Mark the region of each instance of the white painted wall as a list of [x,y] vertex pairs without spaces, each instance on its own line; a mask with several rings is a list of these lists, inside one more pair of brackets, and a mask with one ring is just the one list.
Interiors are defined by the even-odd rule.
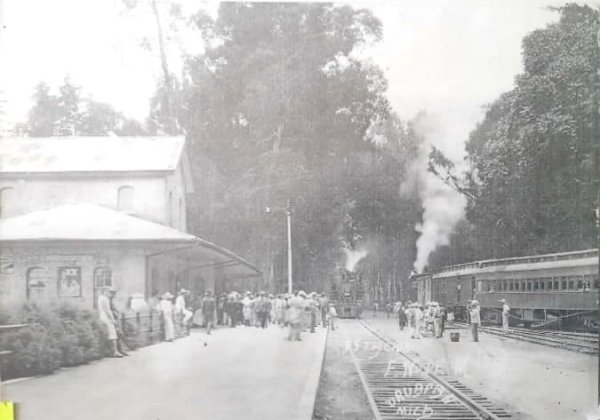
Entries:
[[[25,176],[17,179],[9,178],[0,178],[0,191],[5,188],[13,188],[12,201],[2,200],[2,217],[18,215],[42,209],[46,209],[66,204],[83,203],[93,203],[117,210],[119,188],[129,186],[134,188],[133,211],[127,213],[155,222],[170,226],[182,231],[186,229],[186,196],[180,167],[171,175],[119,176],[41,176],[37,175]],[[182,210],[178,210],[181,202]]]
[[[123,308],[128,297],[135,292],[145,293],[146,266],[145,251],[140,245],[130,244],[105,246],[101,243],[89,244],[84,243],[69,245],[55,243],[43,245],[40,244],[5,246],[0,250],[0,255],[4,264],[0,273],[0,306],[24,303],[27,299],[27,273],[30,268],[40,267],[46,270],[47,276],[46,297],[50,300],[59,300],[57,291],[58,272],[60,267],[81,267],[81,297],[60,298],[64,300],[83,305],[90,308],[94,308],[94,270],[98,267],[109,267],[112,271],[112,284],[118,290],[117,299],[118,305]],[[12,273],[7,273],[6,262],[12,260]]]

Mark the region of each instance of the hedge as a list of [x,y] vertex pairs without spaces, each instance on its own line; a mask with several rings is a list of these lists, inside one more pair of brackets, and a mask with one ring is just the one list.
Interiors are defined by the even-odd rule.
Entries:
[[58,302],[49,304],[27,303],[21,307],[0,309],[0,324],[17,323],[27,323],[28,327],[12,332],[0,334],[0,349],[12,351],[11,355],[5,356],[2,362],[2,378],[7,379],[26,376],[31,376],[50,373],[63,366],[75,366],[99,359],[109,354],[110,348],[106,334],[95,313],[67,302]]

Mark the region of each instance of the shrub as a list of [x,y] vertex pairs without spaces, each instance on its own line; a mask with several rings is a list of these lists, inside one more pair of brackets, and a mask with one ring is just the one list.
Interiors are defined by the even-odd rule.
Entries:
[[14,352],[8,356],[3,364],[3,378],[10,378],[50,373],[62,366],[73,366],[89,362],[102,357],[108,354],[109,344],[105,333],[94,312],[67,302],[58,302],[51,304],[45,304],[27,303],[21,307],[0,312],[0,323],[28,323],[28,327],[21,330],[0,335],[0,348]]

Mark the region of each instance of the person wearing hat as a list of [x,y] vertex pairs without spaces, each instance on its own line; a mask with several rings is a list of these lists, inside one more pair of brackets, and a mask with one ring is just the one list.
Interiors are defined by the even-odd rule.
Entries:
[[329,327],[330,327],[332,331],[335,331],[335,319],[338,317],[337,312],[334,303],[329,303],[328,306],[327,319],[327,323]]
[[296,292],[294,296],[289,299],[288,303],[289,307],[288,312],[288,318],[289,328],[288,341],[296,340],[297,341],[301,341],[301,331],[303,326],[304,314],[304,307],[305,303],[303,298],[304,292],[300,291],[301,292]]
[[116,290],[112,288],[104,288],[102,293],[98,298],[97,307],[98,305],[99,318],[101,322],[105,327],[111,346],[111,357],[123,357],[124,355],[119,352],[117,346],[117,342],[118,338],[116,329],[117,321],[115,318],[110,306],[110,298],[113,293],[116,293]]
[[441,328],[442,320],[442,312],[439,306],[438,302],[431,302],[431,315],[433,320],[434,334],[434,338],[442,338],[442,326]]
[[504,331],[508,333],[509,327],[509,320],[510,308],[506,299],[502,299],[498,301],[502,303],[503,303],[502,310],[502,326]]
[[308,298],[306,302],[306,308],[308,308],[308,324],[310,328],[310,333],[315,333],[315,329],[317,321],[318,306],[318,302],[316,298],[316,293],[311,293]]
[[266,328],[268,323],[268,318],[271,308],[271,304],[267,297],[265,292],[261,291],[258,296],[254,303],[255,312],[256,312],[257,321],[261,328]]
[[168,292],[166,292],[161,296],[161,300],[159,304],[159,310],[162,316],[165,337],[165,341],[169,342],[173,342],[175,335],[175,329],[173,315],[174,317],[174,310],[172,300],[174,296]]
[[468,307],[472,329],[472,336],[474,342],[478,342],[478,335],[479,327],[481,322],[480,317],[480,308],[478,300],[472,300]]
[[216,300],[212,295],[212,291],[206,291],[205,296],[202,302],[202,313],[206,330],[208,335],[210,335],[212,327],[213,328],[216,316]]
[[194,314],[187,308],[186,301],[186,297],[190,294],[186,289],[181,289],[175,301],[175,305],[174,310],[176,315],[182,316],[181,325],[184,328],[188,328],[190,321]]
[[129,355],[126,349],[130,348],[126,345],[125,336],[119,321],[122,317],[121,313],[117,307],[115,301],[117,290],[111,287],[109,295],[109,299],[110,309],[116,322],[115,327],[117,335],[117,339],[116,341],[118,353],[124,356],[128,356]]

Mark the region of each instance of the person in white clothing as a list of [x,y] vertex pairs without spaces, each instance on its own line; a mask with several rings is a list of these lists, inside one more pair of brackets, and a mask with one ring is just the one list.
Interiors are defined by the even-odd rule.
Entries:
[[327,322],[332,331],[335,331],[335,319],[338,317],[337,312],[333,303],[329,303],[329,308],[327,314]]
[[172,301],[173,295],[168,292],[163,294],[159,305],[159,309],[162,315],[163,319],[164,330],[165,336],[165,341],[170,342],[174,341],[175,335],[175,330],[173,318],[174,312]]
[[182,326],[187,328],[191,319],[193,315],[192,311],[188,310],[186,306],[186,297],[190,294],[186,289],[181,289],[175,301],[175,314],[182,315]]
[[98,298],[97,304],[99,313],[99,318],[102,324],[105,326],[111,345],[112,352],[111,357],[122,357],[125,356],[118,351],[117,344],[118,337],[116,328],[117,322],[110,307],[110,296],[117,291],[111,288],[105,288],[102,293]]
[[510,308],[506,299],[502,299],[498,301],[502,303],[503,303],[502,312],[502,326],[504,331],[508,333],[509,327],[509,320]]

